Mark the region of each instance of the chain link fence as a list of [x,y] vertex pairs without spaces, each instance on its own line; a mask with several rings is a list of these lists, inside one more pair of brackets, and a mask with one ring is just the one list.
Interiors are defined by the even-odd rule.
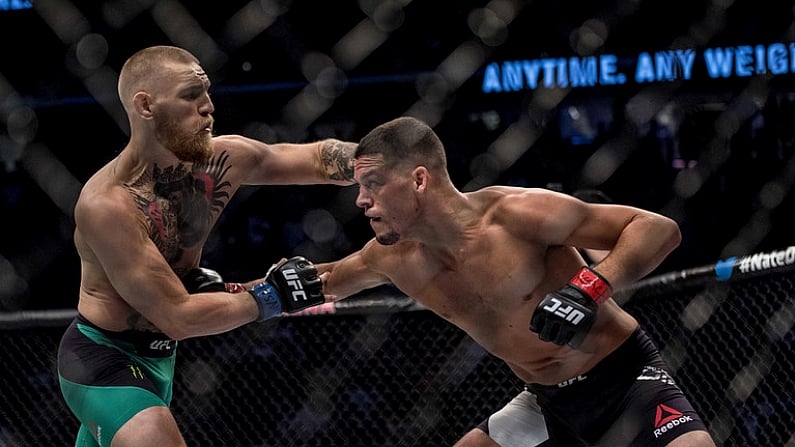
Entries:
[[[404,114],[427,120],[446,144],[452,180],[464,191],[492,184],[546,188],[572,192],[580,188],[600,188],[618,203],[639,206],[674,218],[683,229],[684,241],[659,272],[672,271],[724,257],[788,245],[792,228],[795,100],[795,18],[791,2],[660,0],[627,1],[509,0],[440,2],[425,0],[369,0],[330,2],[299,0],[233,0],[221,2],[193,2],[174,0],[120,0],[89,2],[68,0],[0,1],[0,163],[0,208],[6,217],[0,241],[0,311],[68,308],[75,305],[80,266],[72,242],[72,209],[81,186],[97,168],[113,158],[127,141],[127,122],[116,93],[117,74],[124,60],[139,48],[156,44],[178,45],[195,53],[212,79],[217,133],[238,133],[267,142],[303,142],[332,136],[355,142],[374,126]],[[281,256],[301,254],[317,262],[341,258],[368,240],[372,232],[354,203],[355,190],[294,186],[242,190],[227,207],[205,249],[205,262],[233,281],[258,277]]]
[[[82,183],[126,143],[127,123],[116,94],[117,72],[126,57],[142,47],[157,44],[181,45],[197,55],[212,79],[217,130],[275,142],[336,137],[355,141],[376,125],[400,115],[413,115],[431,124],[447,146],[451,177],[463,191],[493,184],[559,189],[600,188],[618,203],[640,206],[674,218],[683,230],[684,242],[659,271],[674,271],[720,258],[790,245],[795,165],[795,17],[792,2],[660,0],[625,1],[509,0],[440,2],[416,0],[362,0],[353,2],[121,0],[86,2],[68,0],[0,1],[0,163],[0,200],[4,229],[0,238],[0,300],[2,349],[0,353],[0,446],[70,446],[77,426],[63,404],[54,375],[55,348],[66,325],[74,307],[80,272],[72,241],[72,208]],[[192,445],[297,446],[411,446],[448,445],[503,404],[522,387],[508,370],[454,327],[387,289],[387,298],[342,301],[332,315],[294,317],[181,343],[173,409]],[[623,304],[649,331],[721,446],[795,446],[792,270],[720,281],[705,274],[665,276],[636,290]],[[241,191],[227,207],[207,245],[204,261],[234,282],[258,277],[279,257],[299,253],[319,262],[344,256],[368,240],[372,232],[353,202],[353,188],[266,187]],[[737,55],[713,73],[706,60]],[[587,78],[591,66],[600,68],[601,76]]]
[[[190,446],[246,446],[347,447],[452,445],[457,439],[513,397],[523,386],[504,364],[479,347],[463,332],[388,287],[340,302],[339,310],[327,306],[326,312],[287,318],[244,327],[225,334],[182,341],[179,346],[173,412]],[[716,280],[713,269],[694,269],[654,278],[616,297],[650,334],[673,369],[675,379],[698,409],[720,447],[795,446],[795,276],[795,247],[789,247],[786,268],[763,268],[762,274],[737,274],[725,281]],[[0,407],[0,446],[71,446],[78,425],[65,406],[56,385],[55,352],[69,312],[3,314],[0,389],[5,403]]]

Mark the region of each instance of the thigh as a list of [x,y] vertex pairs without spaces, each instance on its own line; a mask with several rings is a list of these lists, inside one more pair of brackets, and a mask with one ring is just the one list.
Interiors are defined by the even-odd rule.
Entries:
[[453,447],[502,447],[491,439],[487,433],[480,428],[473,429],[455,443]]
[[186,445],[175,420],[169,409],[165,407],[149,407],[137,413],[124,424],[115,434],[112,440],[111,447],[131,447],[146,446],[169,447],[182,447]]
[[[490,416],[485,424],[481,424],[481,432],[485,434],[499,446],[504,447],[574,447],[584,445],[572,435],[571,430],[563,424],[544,415],[541,411],[534,394],[526,390],[520,393],[503,408]],[[490,445],[483,443],[472,443],[460,445]]]
[[160,383],[162,374],[150,364],[112,345],[106,340],[101,340],[102,345],[90,339],[75,328],[70,328],[62,339],[58,354],[58,377],[62,394],[67,405],[81,423],[81,435],[83,440],[87,430],[100,446],[108,446],[115,433],[129,420],[144,409],[155,407],[166,408],[168,395],[162,391],[163,387]]
[[88,429],[93,437],[101,447],[108,446],[118,430],[141,411],[153,407],[158,407],[168,410],[165,402],[149,390],[132,386],[93,386],[71,382],[61,377],[60,382],[63,395],[68,406],[81,423],[81,430]]
[[684,394],[663,367],[648,365],[637,379],[627,395],[626,406],[612,426],[601,438],[599,444],[604,446],[625,445],[659,447],[665,446],[678,437],[694,431],[703,431],[706,435],[706,426]]

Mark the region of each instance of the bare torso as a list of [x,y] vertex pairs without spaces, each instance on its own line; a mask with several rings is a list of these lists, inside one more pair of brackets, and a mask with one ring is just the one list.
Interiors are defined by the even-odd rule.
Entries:
[[416,242],[404,242],[388,248],[382,267],[398,288],[465,331],[489,352],[505,361],[520,378],[528,383],[556,384],[584,373],[627,339],[637,325],[636,320],[617,305],[612,299],[600,306],[597,319],[584,344],[577,350],[540,341],[537,334],[529,330],[529,323],[536,306],[544,295],[563,286],[585,262],[573,247],[547,246],[518,237],[498,219],[492,218],[488,211],[494,197],[486,193],[469,193],[482,195],[483,217],[476,228],[471,229],[472,237],[462,237],[463,243],[451,250],[437,250]]
[[[198,264],[204,244],[221,211],[239,184],[228,183],[225,178],[224,163],[215,158],[207,165],[193,166],[189,163],[177,163],[172,166],[158,166],[156,170],[137,173],[124,173],[118,157],[102,168],[86,183],[79,200],[84,201],[112,200],[115,204],[115,212],[134,220],[141,229],[141,234],[154,244],[178,276]],[[82,272],[78,311],[95,324],[105,329],[114,331],[131,330],[159,331],[128,304],[116,290],[78,225],[74,234],[74,241],[81,260]],[[123,241],[130,244],[136,241]]]

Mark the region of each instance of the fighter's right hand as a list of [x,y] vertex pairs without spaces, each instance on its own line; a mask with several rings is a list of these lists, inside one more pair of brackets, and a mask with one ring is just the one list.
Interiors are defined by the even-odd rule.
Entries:
[[239,293],[245,290],[241,284],[237,283],[229,283],[224,281],[220,274],[216,271],[208,268],[196,267],[188,271],[182,278],[182,282],[189,294],[212,292],[218,292]]
[[539,303],[531,319],[530,328],[533,332],[538,333],[541,340],[561,345],[567,344],[573,348],[578,347],[585,338],[596,319],[598,305],[610,298],[612,290],[606,279],[592,269],[583,266],[578,273],[561,289],[547,294]]
[[255,285],[248,292],[254,297],[260,311],[260,315],[257,321],[263,321],[267,319],[279,316],[284,312],[293,313],[312,306],[324,303],[325,299],[322,290],[322,282],[314,265],[304,257],[296,256],[282,263],[273,265],[269,270],[264,281]]

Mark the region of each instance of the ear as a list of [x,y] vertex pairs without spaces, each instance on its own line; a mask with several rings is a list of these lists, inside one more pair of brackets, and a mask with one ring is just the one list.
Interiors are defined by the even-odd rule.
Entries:
[[134,107],[136,111],[142,118],[147,119],[151,119],[153,115],[151,98],[149,94],[143,91],[139,91],[134,95],[133,100]]
[[415,185],[415,189],[419,192],[424,191],[428,186],[430,179],[430,173],[425,166],[417,166],[412,172],[412,177],[414,181]]

